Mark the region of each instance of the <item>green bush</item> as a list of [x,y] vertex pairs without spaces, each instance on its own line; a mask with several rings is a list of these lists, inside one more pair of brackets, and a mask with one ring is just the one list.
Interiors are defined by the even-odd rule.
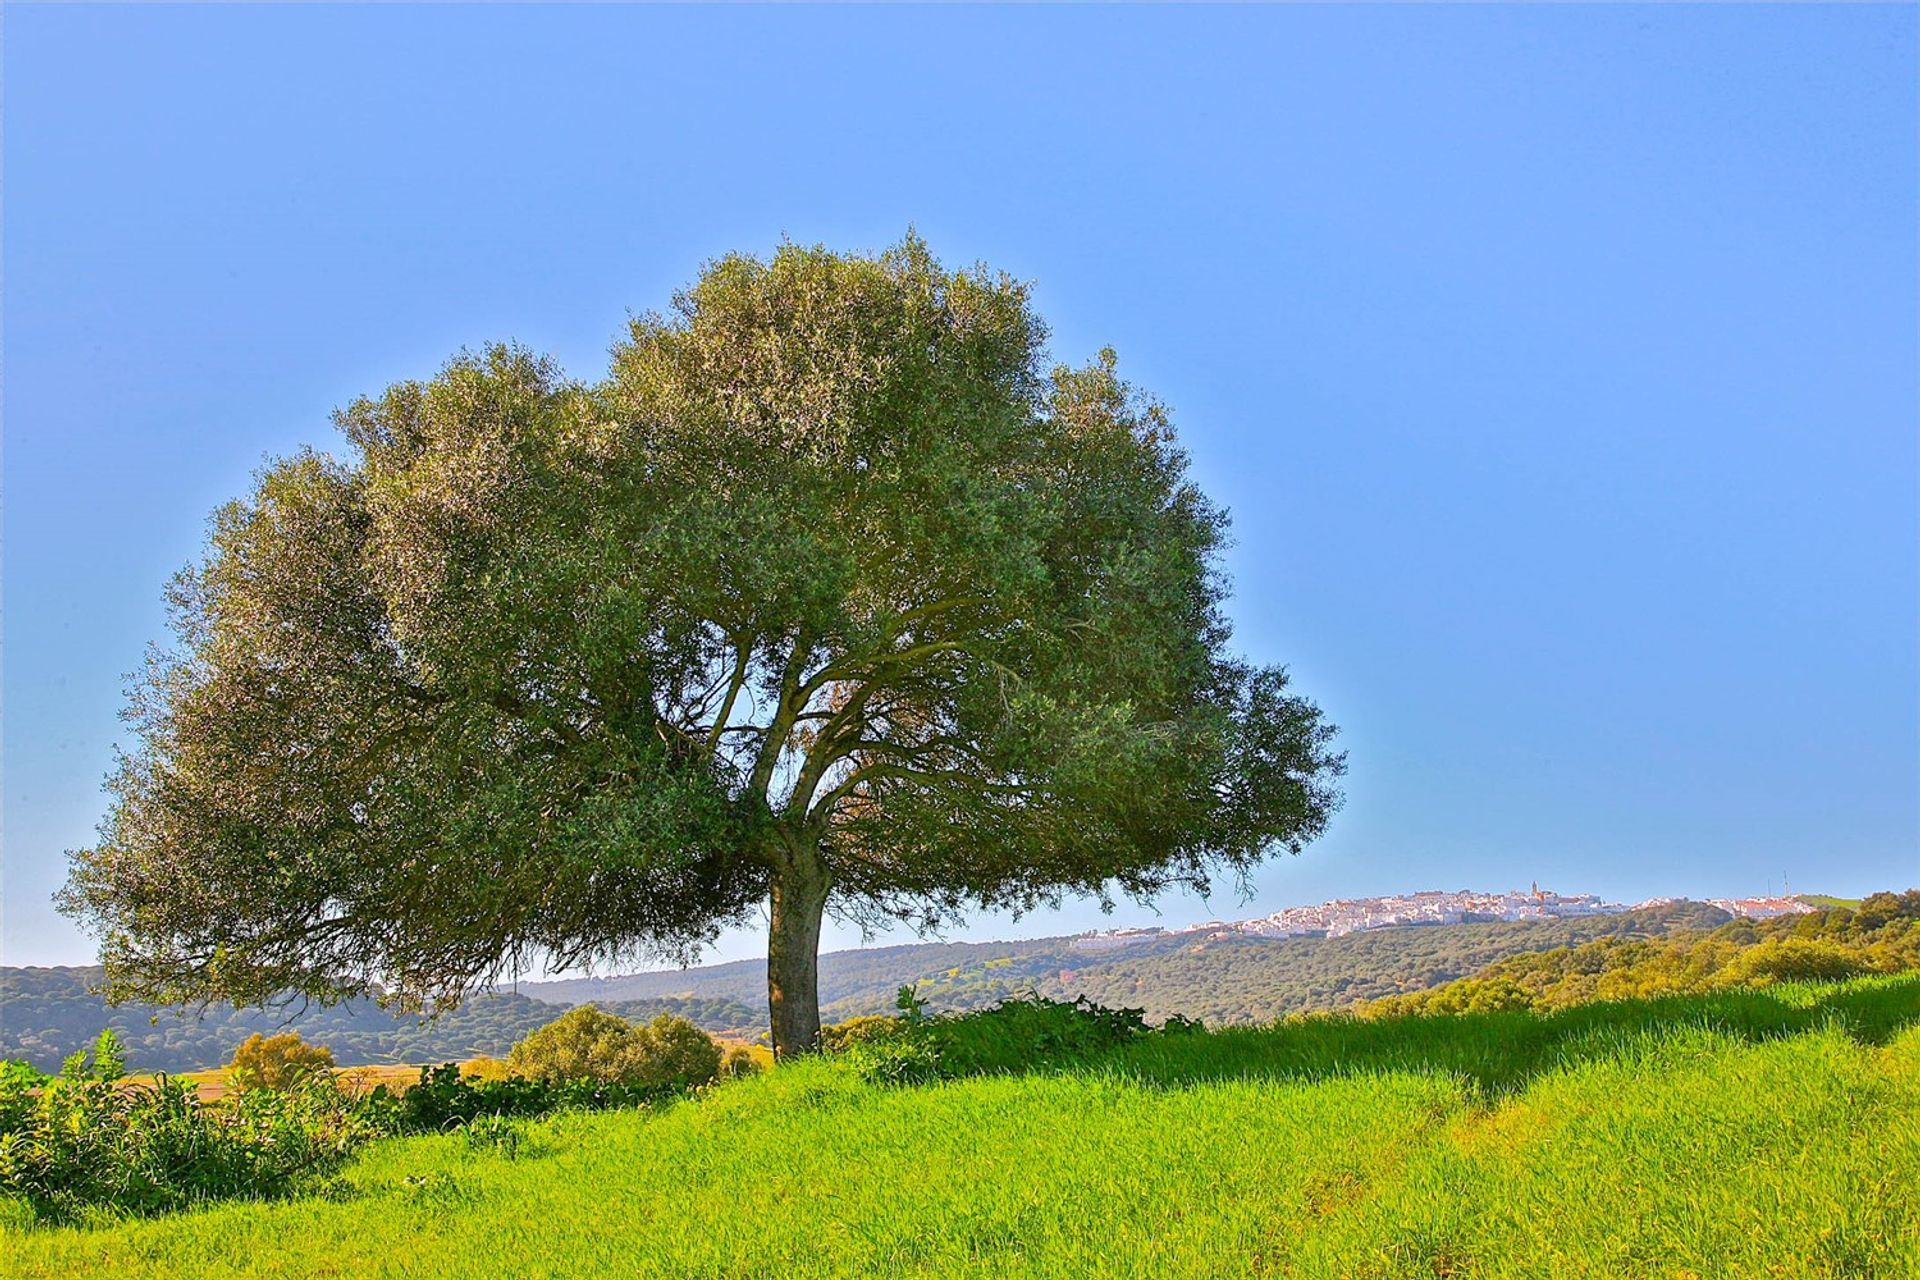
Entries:
[[[1150,1034],[1141,1009],[1107,1009],[1081,998],[1069,1003],[1029,995],[1008,1000],[991,1008],[963,1013],[928,1016],[910,988],[902,988],[899,1003],[903,1013],[890,1030],[874,1028],[847,1049],[868,1080],[902,1083],[1062,1067],[1084,1062],[1095,1055]],[[1184,1019],[1163,1034],[1187,1034],[1195,1025]]]
[[529,1080],[578,1081],[664,1088],[682,1088],[710,1083],[721,1073],[721,1048],[711,1037],[684,1019],[665,1013],[641,1027],[589,1005],[577,1007],[514,1045],[507,1061],[512,1072]]
[[1867,957],[1856,951],[1827,940],[1790,937],[1766,941],[1739,953],[1718,975],[1725,985],[1765,985],[1778,981],[1828,981],[1860,976],[1872,972],[1873,968]]
[[153,1085],[132,1086],[98,1078],[95,1071],[48,1078],[17,1062],[0,1071],[0,1197],[24,1200],[39,1218],[70,1222],[97,1205],[130,1214],[156,1213],[234,1196],[265,1198],[285,1194],[337,1165],[356,1145],[375,1134],[376,1128],[326,1076],[311,1077],[284,1091],[254,1090],[220,1104],[203,1104],[193,1089],[163,1076]]
[[623,1078],[638,1047],[638,1029],[631,1023],[588,1004],[575,1008],[523,1038],[513,1046],[508,1056],[509,1071],[520,1077],[538,1080],[564,1080],[587,1079],[610,1082]]
[[[50,1221],[74,1221],[99,1212],[143,1215],[234,1197],[268,1198],[288,1194],[335,1169],[361,1143],[383,1135],[462,1130],[470,1148],[517,1155],[521,1136],[509,1121],[560,1111],[642,1106],[711,1084],[722,1071],[721,1049],[712,1039],[685,1020],[665,1014],[641,1028],[591,1009],[573,1011],[516,1049],[517,1067],[548,1070],[488,1080],[452,1064],[422,1069],[418,1085],[399,1094],[382,1085],[359,1097],[342,1090],[330,1072],[331,1054],[292,1035],[252,1038],[235,1054],[235,1093],[204,1102],[194,1088],[163,1076],[151,1085],[124,1085],[119,1043],[109,1030],[91,1051],[74,1053],[60,1077],[48,1077],[25,1062],[0,1062],[0,1207]],[[752,1055],[742,1050],[730,1073],[751,1071]],[[606,1072],[605,1078],[566,1073],[583,1063]]]
[[1423,1012],[1437,1014],[1472,1014],[1531,1010],[1536,1006],[1532,993],[1513,979],[1500,975],[1483,978],[1463,979],[1438,990],[1437,994],[1423,1005]]
[[638,1029],[642,1046],[633,1065],[633,1073],[623,1082],[666,1088],[683,1088],[708,1084],[720,1076],[723,1058],[720,1046],[710,1036],[687,1020],[670,1014],[662,1014]]
[[242,1091],[287,1089],[315,1074],[330,1072],[334,1065],[331,1048],[306,1043],[297,1031],[269,1037],[254,1033],[237,1048],[230,1064],[230,1078],[235,1088]]
[[412,1133],[446,1131],[466,1126],[485,1118],[529,1118],[565,1110],[597,1110],[648,1105],[681,1092],[677,1087],[584,1080],[553,1080],[514,1076],[490,1081],[465,1074],[452,1063],[422,1068],[418,1084],[398,1094],[383,1085],[373,1089],[362,1105],[383,1133]]
[[70,1080],[90,1080],[108,1083],[117,1081],[125,1075],[125,1056],[120,1037],[112,1028],[102,1029],[93,1044],[89,1061],[89,1050],[81,1049],[66,1058],[61,1075]]
[[95,1211],[146,1215],[234,1197],[271,1198],[293,1192],[335,1169],[356,1147],[377,1136],[464,1130],[469,1146],[516,1155],[520,1138],[507,1121],[564,1111],[646,1106],[685,1090],[683,1085],[469,1078],[454,1064],[422,1069],[419,1084],[398,1095],[383,1085],[358,1098],[339,1088],[331,1074],[308,1071],[281,1089],[254,1088],[204,1102],[193,1087],[162,1076],[151,1086],[130,1086],[99,1078],[105,1067],[81,1054],[71,1074],[50,1078],[23,1062],[0,1063],[0,1204],[22,1202],[40,1219],[71,1222]]
[[822,1050],[828,1052],[842,1052],[857,1044],[892,1038],[904,1024],[900,1018],[889,1015],[861,1015],[821,1027],[820,1044]]

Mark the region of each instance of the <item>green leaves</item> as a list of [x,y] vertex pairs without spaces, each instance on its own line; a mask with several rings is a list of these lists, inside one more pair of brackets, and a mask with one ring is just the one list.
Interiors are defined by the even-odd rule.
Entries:
[[400,384],[337,415],[353,456],[285,459],[217,518],[207,558],[173,588],[177,651],[158,656],[134,693],[139,744],[113,782],[117,801],[95,848],[78,854],[64,905],[98,929],[119,992],[168,999],[372,993],[407,1007],[430,1005],[518,967],[686,954],[764,900],[778,875],[831,885],[839,910],[930,919],[974,902],[1028,906],[1063,892],[1150,892],[1298,847],[1325,825],[1341,764],[1315,707],[1230,655],[1218,560],[1226,519],[1191,485],[1165,409],[1122,382],[1110,350],[1085,369],[1049,369],[1026,286],[983,269],[949,272],[913,236],[875,258],[785,244],[767,261],[734,255],[710,265],[665,314],[637,318],[600,386],[568,382],[551,363],[508,345],[458,357],[430,382]]

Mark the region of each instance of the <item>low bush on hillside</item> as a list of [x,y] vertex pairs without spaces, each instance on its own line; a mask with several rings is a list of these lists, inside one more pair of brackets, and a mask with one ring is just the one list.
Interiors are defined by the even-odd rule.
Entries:
[[1200,1024],[1176,1017],[1158,1031],[1148,1026],[1140,1009],[1108,1009],[1081,998],[1071,1002],[1049,1000],[1032,994],[1011,999],[989,1009],[929,1016],[910,986],[899,992],[899,1018],[864,1020],[858,1028],[840,1027],[822,1043],[847,1051],[868,1080],[904,1083],[1056,1068],[1083,1062],[1097,1054],[1150,1035],[1176,1035],[1200,1029]]
[[467,1076],[454,1064],[422,1068],[419,1082],[403,1091],[394,1091],[381,1084],[358,1102],[384,1133],[445,1132],[484,1119],[534,1118],[559,1111],[587,1111],[650,1105],[689,1091],[678,1085],[640,1084],[578,1079],[542,1079],[513,1076],[491,1080]]
[[551,1081],[589,1080],[603,1084],[679,1088],[708,1084],[722,1072],[722,1050],[712,1038],[686,1020],[666,1013],[641,1026],[588,1005],[575,1008],[515,1044],[507,1061],[512,1073],[531,1079]]
[[822,1050],[829,1053],[842,1052],[856,1045],[891,1038],[899,1032],[903,1025],[901,1018],[889,1015],[859,1015],[837,1023],[825,1025],[821,1028],[820,1045]]
[[150,1086],[123,1083],[109,1031],[89,1061],[79,1054],[58,1077],[45,1075],[18,1061],[0,1066],[0,1196],[24,1202],[35,1217],[68,1222],[102,1207],[133,1214],[156,1213],[225,1197],[265,1198],[282,1194],[338,1164],[357,1145],[381,1132],[375,1117],[359,1109],[324,1073],[304,1075],[286,1089],[251,1088],[218,1105],[202,1103],[193,1088],[162,1076]]
[[[708,1086],[722,1073],[721,1050],[712,1040],[679,1019],[661,1019],[638,1031],[616,1080],[566,1075],[554,1061],[542,1078],[463,1070],[453,1064],[421,1069],[419,1084],[399,1092],[382,1085],[362,1094],[342,1087],[329,1070],[330,1055],[299,1052],[305,1046],[248,1042],[236,1056],[236,1074],[246,1072],[246,1085],[224,1099],[202,1101],[194,1087],[163,1076],[146,1086],[123,1082],[118,1042],[109,1030],[91,1053],[74,1054],[60,1076],[49,1076],[20,1061],[0,1065],[0,1201],[24,1206],[29,1217],[67,1223],[106,1213],[147,1215],[223,1199],[280,1197],[316,1183],[339,1167],[356,1148],[378,1136],[466,1130],[475,1149],[517,1151],[517,1139],[504,1135],[512,1121],[559,1112],[648,1106]],[[750,1065],[732,1064],[732,1075],[751,1071]]]
[[335,1064],[331,1048],[306,1043],[297,1031],[268,1037],[255,1033],[238,1047],[230,1063],[230,1078],[235,1088],[243,1091],[259,1089],[285,1090],[311,1074],[329,1072]]
[[1716,976],[1722,986],[1762,986],[1779,981],[1833,981],[1874,973],[1873,962],[1868,952],[1849,948],[1825,939],[1788,937],[1768,940],[1744,950],[1723,967]]

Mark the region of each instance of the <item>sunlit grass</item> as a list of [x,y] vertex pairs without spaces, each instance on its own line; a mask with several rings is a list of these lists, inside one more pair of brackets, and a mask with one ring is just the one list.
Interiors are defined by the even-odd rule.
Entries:
[[3,1241],[8,1273],[24,1276],[884,1276],[1715,1277],[1920,1275],[1920,978],[1579,1009],[1545,1019],[1522,1014],[1368,1022],[1341,1020],[1146,1041],[1076,1070],[908,1088],[866,1085],[840,1061],[793,1065],[661,1112],[564,1116],[530,1124],[517,1158],[476,1151],[456,1136],[391,1140],[367,1150],[331,1197],[223,1207],[155,1221],[11,1233]]

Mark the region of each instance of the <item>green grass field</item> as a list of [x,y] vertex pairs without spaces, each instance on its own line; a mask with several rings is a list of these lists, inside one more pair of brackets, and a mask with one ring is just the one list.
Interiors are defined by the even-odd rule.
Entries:
[[810,1060],[661,1111],[568,1115],[528,1124],[517,1155],[475,1149],[460,1136],[396,1139],[370,1147],[329,1194],[273,1204],[232,1204],[159,1220],[9,1231],[0,1242],[8,1275],[138,1277],[1004,1276],[1615,1277],[1920,1276],[1920,976],[1586,1008],[1546,1017],[1522,1014],[1325,1022],[1149,1039],[1072,1070],[898,1088],[864,1083],[846,1061]]

